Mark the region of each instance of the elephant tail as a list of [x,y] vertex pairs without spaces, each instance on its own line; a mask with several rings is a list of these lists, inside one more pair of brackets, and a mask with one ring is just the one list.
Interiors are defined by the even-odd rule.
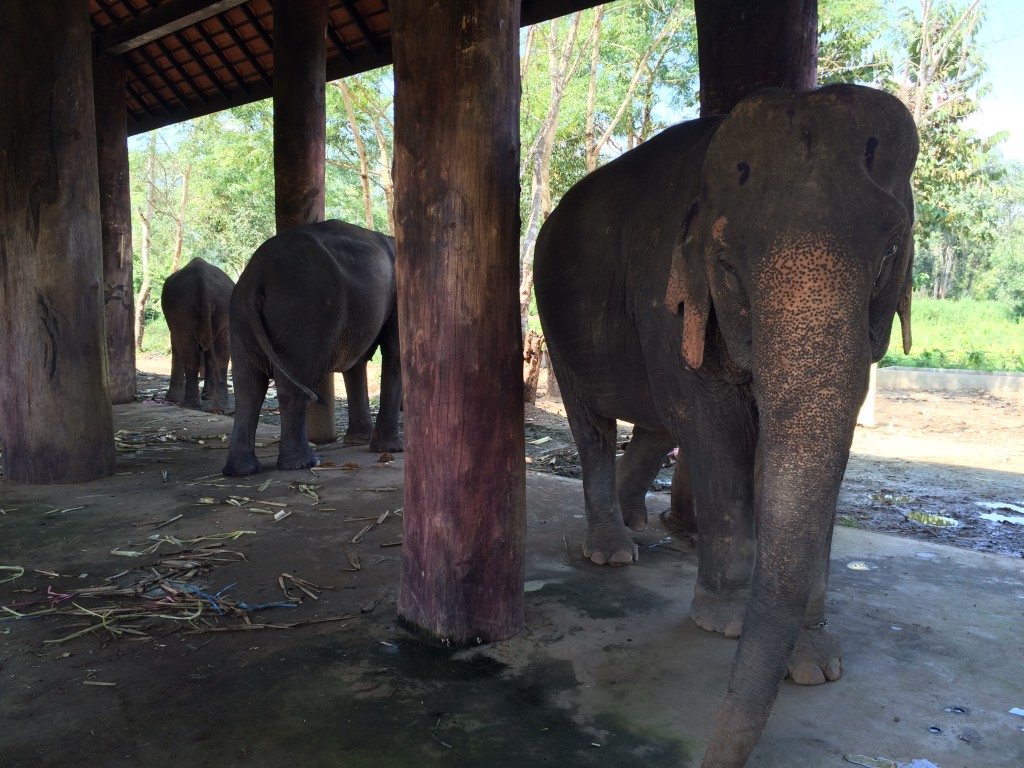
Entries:
[[315,391],[298,380],[284,365],[278,356],[269,337],[262,315],[256,306],[254,298],[250,297],[243,302],[247,322],[258,344],[271,364],[273,378],[283,377],[299,388],[310,401],[322,405],[327,404],[325,400]]

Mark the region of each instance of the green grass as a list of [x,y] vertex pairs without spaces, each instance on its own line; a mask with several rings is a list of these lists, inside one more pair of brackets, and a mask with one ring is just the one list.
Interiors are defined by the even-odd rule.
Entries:
[[909,355],[903,354],[899,320],[895,321],[889,350],[881,362],[881,366],[898,366],[1024,372],[1024,321],[1013,318],[1010,304],[996,301],[964,300],[952,301],[914,297],[912,304],[912,349]]

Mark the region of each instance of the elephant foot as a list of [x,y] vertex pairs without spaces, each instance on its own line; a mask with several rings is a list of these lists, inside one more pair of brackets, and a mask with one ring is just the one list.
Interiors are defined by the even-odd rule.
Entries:
[[638,548],[635,542],[626,534],[624,529],[620,529],[614,533],[588,532],[582,548],[583,555],[596,565],[627,566],[638,559]]
[[342,441],[344,445],[365,445],[371,440],[371,434],[368,432],[362,432],[349,430],[343,436]]
[[299,470],[319,466],[321,459],[319,455],[310,448],[305,451],[300,451],[292,453],[280,453],[277,462],[277,468],[280,470]]
[[648,521],[648,514],[645,504],[637,506],[629,505],[631,506],[622,505],[622,517],[624,525],[637,533],[646,530]]
[[679,510],[674,503],[669,509],[663,511],[659,516],[662,525],[668,533],[679,539],[688,539],[697,534],[696,520],[692,508],[688,510]]
[[750,589],[738,589],[727,592],[712,592],[697,585],[695,590],[689,613],[691,618],[698,627],[707,631],[720,633],[729,638],[737,638],[741,635]]
[[842,676],[841,651],[839,643],[823,624],[801,628],[795,647],[788,666],[788,676],[798,685],[819,685],[826,682],[838,680]]
[[180,404],[183,407],[198,410],[202,410],[203,405],[201,399],[197,398],[186,398],[181,401]]
[[262,468],[261,463],[253,456],[242,459],[234,459],[229,457],[225,465],[222,470],[222,474],[226,476],[237,477],[252,475],[260,472]]
[[403,440],[399,435],[379,436],[375,434],[369,441],[369,451],[379,453],[388,452],[392,453],[403,452],[404,448]]

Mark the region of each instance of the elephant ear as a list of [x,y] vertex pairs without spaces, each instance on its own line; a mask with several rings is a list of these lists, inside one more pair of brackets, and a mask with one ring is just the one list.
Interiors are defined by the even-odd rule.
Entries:
[[683,319],[682,342],[682,354],[688,366],[694,369],[700,368],[703,362],[705,336],[711,301],[711,297],[704,269],[704,260],[700,248],[696,224],[700,208],[699,203],[695,201],[690,208],[673,249],[670,273],[665,298],[666,307],[672,312],[682,314]]

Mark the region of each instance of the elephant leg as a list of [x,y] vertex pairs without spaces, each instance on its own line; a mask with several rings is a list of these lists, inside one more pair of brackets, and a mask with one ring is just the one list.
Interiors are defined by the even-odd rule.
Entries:
[[638,559],[638,548],[625,529],[615,490],[615,469],[616,423],[614,419],[597,415],[576,397],[579,388],[573,384],[568,375],[559,370],[559,380],[564,382],[563,397],[571,430],[580,455],[587,525],[587,531],[583,545],[583,555],[596,564],[626,565]]
[[679,538],[691,537],[697,534],[696,508],[693,497],[693,489],[688,460],[681,449],[677,455],[671,486],[671,496],[670,509],[662,515],[662,522],[668,532]]
[[255,454],[255,441],[259,415],[268,389],[269,379],[262,369],[256,368],[245,355],[239,355],[234,364],[235,408],[233,428],[229,446],[228,457],[222,473],[228,476],[243,476],[258,473],[261,469],[261,465]]
[[803,685],[816,685],[839,679],[842,673],[840,644],[828,629],[824,611],[828,582],[828,565],[830,558],[832,536],[831,530],[823,545],[824,549],[820,561],[825,565],[819,572],[813,586],[803,624],[799,632],[794,650],[789,662],[787,673],[795,683]]
[[366,363],[361,361],[342,373],[345,385],[348,419],[348,426],[342,441],[347,445],[358,445],[368,443],[372,434],[373,423],[369,405],[367,384]]
[[180,403],[184,397],[185,379],[181,356],[177,349],[176,345],[172,344],[171,353],[171,369],[169,385],[166,395],[167,402]]
[[201,398],[209,403],[211,412],[225,412],[227,405],[226,365],[220,366],[215,349],[205,350],[203,357],[204,371]]
[[186,366],[184,374],[184,395],[181,404],[186,407],[198,409],[202,407],[199,384],[199,365],[193,366]]
[[282,378],[274,380],[277,386],[281,423],[281,434],[277,464],[278,469],[284,470],[305,469],[320,465],[320,457],[309,444],[306,420],[307,397],[290,382]]
[[399,426],[399,415],[402,405],[402,388],[397,313],[393,312],[383,329],[381,339],[382,367],[381,376],[380,403],[372,437],[369,444],[369,450],[379,452],[403,452],[403,441]]
[[693,483],[697,528],[698,574],[689,615],[703,629],[722,633],[729,637],[739,637],[749,597],[756,550],[754,468],[756,426],[752,409],[737,401],[733,407],[721,407],[698,418],[699,432],[682,447]]
[[648,517],[646,505],[646,496],[664,461],[666,455],[675,446],[675,441],[669,432],[663,430],[651,430],[635,424],[631,439],[624,454],[616,463],[616,486],[624,524],[634,531],[641,531],[646,528]]

